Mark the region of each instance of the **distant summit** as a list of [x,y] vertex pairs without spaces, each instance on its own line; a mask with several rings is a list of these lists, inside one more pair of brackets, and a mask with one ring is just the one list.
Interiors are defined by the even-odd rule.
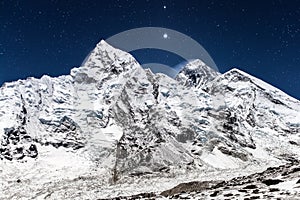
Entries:
[[188,62],[179,72],[175,78],[177,81],[186,86],[193,86],[199,88],[200,88],[208,82],[212,80],[219,75],[221,74],[209,66],[208,66],[202,61],[198,59],[195,59],[195,60]]

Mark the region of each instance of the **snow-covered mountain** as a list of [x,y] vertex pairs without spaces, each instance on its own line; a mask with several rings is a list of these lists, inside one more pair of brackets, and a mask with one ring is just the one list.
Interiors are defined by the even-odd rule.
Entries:
[[191,61],[182,69],[174,80],[163,74],[154,74],[149,70],[142,68],[130,54],[114,48],[102,40],[92,52],[81,67],[72,69],[69,75],[53,78],[45,75],[40,79],[31,78],[4,84],[0,90],[0,177],[1,187],[0,199],[28,199],[32,198],[59,199],[91,199],[121,196],[145,192],[161,192],[175,186],[180,183],[189,181],[228,180],[238,176],[247,175],[266,170],[267,167],[281,165],[299,159],[300,131],[300,102],[268,84],[237,69],[233,69],[223,74],[216,72],[200,60]]

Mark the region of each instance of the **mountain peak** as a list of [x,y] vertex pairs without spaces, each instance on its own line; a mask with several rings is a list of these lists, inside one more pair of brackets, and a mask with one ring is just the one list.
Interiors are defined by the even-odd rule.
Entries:
[[138,63],[133,56],[126,52],[119,49],[115,48],[109,44],[105,40],[101,40],[96,46],[89,54],[84,61],[80,68],[71,69],[71,76],[75,77],[75,80],[77,75],[81,80],[81,77],[91,77],[96,80],[101,80],[103,77],[103,73],[105,77],[113,74],[117,75],[123,72],[140,67]]
[[120,50],[115,48],[108,43],[104,40],[103,39],[98,43],[97,44],[95,49],[99,49],[103,51],[122,51]]
[[178,81],[182,84],[186,86],[193,86],[199,88],[200,88],[208,82],[212,80],[220,74],[219,72],[207,65],[201,60],[200,59],[196,59],[187,63],[181,70],[175,78]]

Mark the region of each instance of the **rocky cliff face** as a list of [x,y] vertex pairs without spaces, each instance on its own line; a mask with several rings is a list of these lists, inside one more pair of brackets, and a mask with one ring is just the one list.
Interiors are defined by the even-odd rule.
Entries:
[[[82,67],[72,69],[70,75],[53,78],[45,75],[40,79],[31,78],[4,84],[0,90],[0,179],[3,189],[0,198],[64,198],[87,197],[96,198],[114,196],[142,191],[161,191],[184,181],[200,179],[218,179],[227,179],[242,174],[250,174],[268,167],[286,163],[292,158],[299,159],[300,129],[300,102],[256,78],[237,69],[233,69],[223,74],[216,72],[199,60],[192,61],[180,71],[175,80],[161,74],[154,74],[149,70],[142,69],[132,56],[109,45],[105,41],[101,41],[92,52]],[[158,185],[146,183],[149,179]],[[138,190],[134,185],[140,185]]]

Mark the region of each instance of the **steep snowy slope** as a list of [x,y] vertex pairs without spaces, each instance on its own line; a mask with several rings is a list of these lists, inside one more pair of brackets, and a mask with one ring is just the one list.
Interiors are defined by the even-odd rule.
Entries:
[[[262,147],[273,153],[284,150],[285,148],[277,148],[279,147],[287,145],[290,151],[294,150],[294,154],[298,154],[300,127],[299,121],[300,117],[300,105],[299,101],[287,95],[281,91],[258,79],[237,69],[232,69],[206,85],[206,91],[213,96],[223,96],[224,102],[220,109],[219,113],[225,112],[227,116],[220,121],[218,129],[226,135],[230,139],[239,143],[243,146],[247,146],[253,149],[258,146],[259,141],[263,141]],[[252,141],[254,136],[258,141]]]
[[40,198],[61,199],[94,199],[143,192],[162,191],[188,180],[198,180],[227,179],[244,174],[249,174],[265,169],[270,166],[286,163],[292,158],[299,158],[300,110],[300,103],[277,89],[237,69],[221,74],[211,69],[200,60],[195,60],[187,64],[174,80],[163,74],[154,74],[149,70],[143,70],[131,55],[112,47],[102,40],[81,67],[72,69],[70,75],[53,78],[44,75],[41,79],[30,78],[4,84],[0,90],[0,177],[1,187],[0,199]]

